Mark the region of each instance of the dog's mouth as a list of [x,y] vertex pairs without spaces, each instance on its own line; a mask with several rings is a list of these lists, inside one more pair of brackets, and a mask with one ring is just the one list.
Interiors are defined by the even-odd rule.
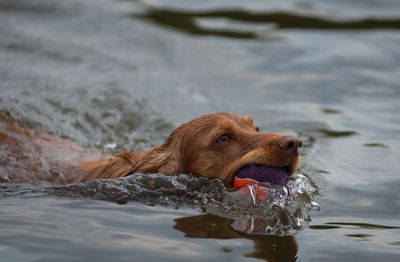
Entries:
[[233,180],[233,187],[238,188],[245,186],[246,184],[253,183],[262,184],[267,183],[275,185],[282,185],[280,186],[286,185],[289,179],[289,173],[290,167],[274,167],[263,165],[255,164],[257,165],[247,165],[239,169],[236,173]]

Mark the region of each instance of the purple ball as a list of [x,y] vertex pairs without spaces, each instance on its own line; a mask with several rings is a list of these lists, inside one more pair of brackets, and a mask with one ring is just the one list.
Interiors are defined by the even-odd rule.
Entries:
[[255,180],[259,182],[268,182],[275,185],[286,185],[288,181],[288,174],[285,168],[281,167],[271,167],[263,165],[249,165],[251,166],[246,166],[242,168],[237,172],[236,177],[241,179],[245,178],[249,178]]

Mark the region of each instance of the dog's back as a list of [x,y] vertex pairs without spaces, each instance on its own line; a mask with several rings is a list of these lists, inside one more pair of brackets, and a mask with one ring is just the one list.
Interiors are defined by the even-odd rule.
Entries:
[[25,183],[36,184],[45,181],[53,183],[66,183],[77,180],[77,176],[82,175],[78,167],[78,162],[101,158],[101,155],[83,148],[71,141],[43,132],[22,127],[13,119],[9,113],[3,111],[0,120],[0,183]]

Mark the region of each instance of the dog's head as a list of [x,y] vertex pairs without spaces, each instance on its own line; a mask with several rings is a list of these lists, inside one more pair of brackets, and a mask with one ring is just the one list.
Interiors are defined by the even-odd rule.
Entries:
[[200,117],[182,125],[173,131],[164,144],[155,148],[151,153],[162,156],[158,161],[158,168],[151,171],[169,174],[190,173],[203,177],[216,178],[223,180],[227,187],[231,187],[235,176],[250,177],[259,181],[281,184],[283,179],[293,174],[297,170],[300,160],[298,149],[302,146],[302,141],[296,137],[292,136],[270,133],[259,133],[259,127],[253,124],[253,120],[248,117],[230,113],[217,113]]

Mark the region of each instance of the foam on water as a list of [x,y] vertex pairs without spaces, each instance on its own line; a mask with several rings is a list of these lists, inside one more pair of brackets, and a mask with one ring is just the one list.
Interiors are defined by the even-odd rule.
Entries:
[[[33,187],[17,185],[0,185],[0,197],[34,197],[52,195],[68,197],[84,197],[115,202],[121,204],[125,204],[129,202],[139,202],[148,205],[162,205],[177,208],[184,206],[200,209],[206,213],[220,216],[234,220],[232,227],[236,230],[243,232],[255,234],[282,235],[292,235],[305,228],[310,221],[310,211],[319,209],[319,203],[315,200],[316,189],[305,175],[298,174],[284,186],[268,186],[250,185],[238,190],[227,189],[219,179],[200,178],[187,175],[173,176],[167,176],[160,174],[153,174],[149,175],[133,175],[123,178],[110,180],[106,179],[92,181],[85,183],[77,183],[66,185],[46,187]],[[261,188],[267,192],[267,197],[263,199],[257,198],[255,192]]]

